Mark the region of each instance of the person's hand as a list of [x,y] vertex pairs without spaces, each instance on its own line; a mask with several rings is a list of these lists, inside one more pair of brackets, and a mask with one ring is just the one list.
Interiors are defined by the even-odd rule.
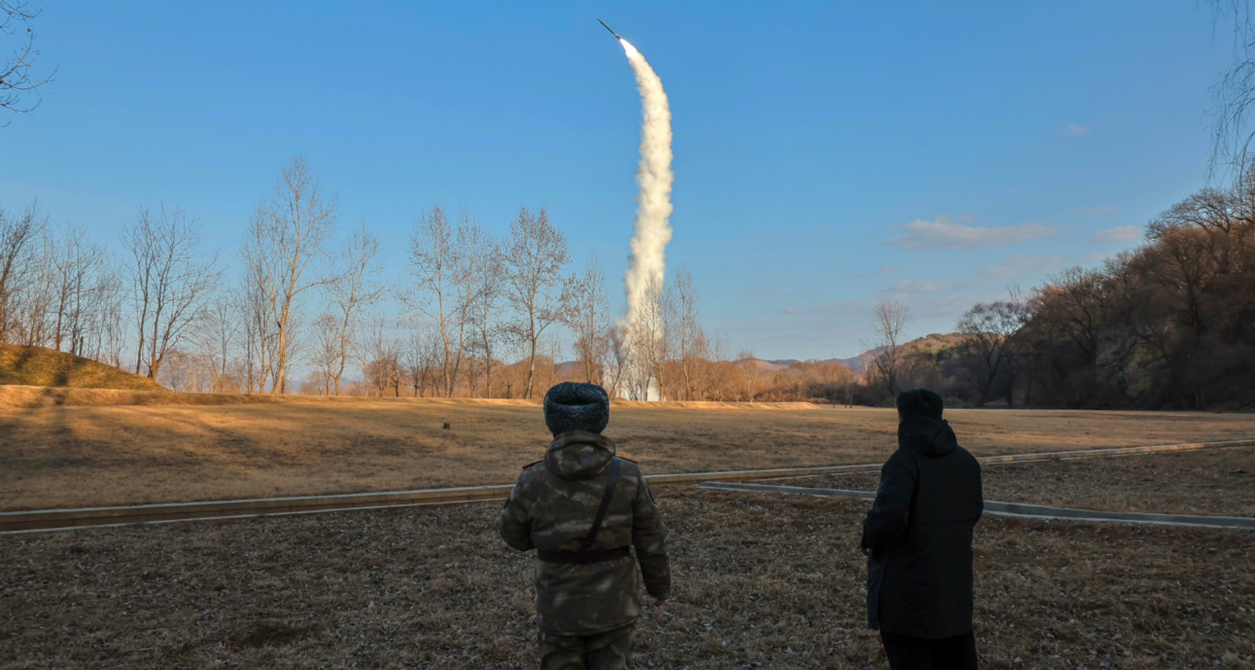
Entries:
[[661,607],[666,604],[668,601],[666,598],[658,600],[655,603],[655,607]]
[[861,545],[860,545],[859,549],[864,556],[869,557],[870,557],[870,552],[868,548]]

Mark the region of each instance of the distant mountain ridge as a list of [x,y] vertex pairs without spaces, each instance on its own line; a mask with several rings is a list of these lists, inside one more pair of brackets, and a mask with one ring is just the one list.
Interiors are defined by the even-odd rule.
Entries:
[[[957,346],[961,339],[961,335],[957,333],[940,334],[935,333],[909,341],[900,347],[909,352],[920,351],[937,352]],[[822,359],[823,363],[834,363],[846,366],[853,372],[858,373],[866,369],[879,353],[879,349],[865,351],[857,356],[849,358],[838,358]],[[780,371],[803,361],[796,359],[756,359],[761,369],[772,371]]]
[[[911,352],[922,350],[933,353],[958,346],[962,336],[957,333],[942,334],[934,333],[910,341],[900,346],[904,351]],[[871,365],[879,350],[867,350],[855,357],[822,359],[822,363],[834,363],[846,366],[853,372],[857,373],[861,372]],[[761,369],[767,371],[781,371],[791,366],[805,361],[798,359],[765,359],[753,358]],[[574,374],[579,368],[578,361],[566,361],[555,364],[555,370],[560,375]]]

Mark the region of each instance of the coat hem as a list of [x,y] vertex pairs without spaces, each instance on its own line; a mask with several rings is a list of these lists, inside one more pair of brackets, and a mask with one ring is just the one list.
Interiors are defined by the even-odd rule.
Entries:
[[546,627],[538,624],[538,630],[548,635],[571,636],[584,636],[599,635],[636,625],[640,619],[639,615],[626,622],[603,628],[591,629],[567,630],[558,630]]

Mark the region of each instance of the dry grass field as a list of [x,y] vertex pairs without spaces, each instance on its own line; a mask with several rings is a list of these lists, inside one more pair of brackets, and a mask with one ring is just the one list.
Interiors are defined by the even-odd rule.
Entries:
[[[495,535],[496,504],[470,505],[265,519],[223,524],[195,523],[0,537],[0,668],[535,668],[529,556],[508,550]],[[977,526],[977,634],[985,668],[1255,668],[1255,532],[989,519]],[[707,492],[668,486],[657,497],[673,533],[674,596],[665,609],[649,611],[641,623],[637,662],[639,668],[887,668],[864,614],[864,560],[854,548],[866,501]]]
[[[0,509],[10,510],[408,489],[512,483],[520,466],[540,458],[548,440],[539,404],[517,401],[293,399],[213,405],[108,403],[134,400],[134,394],[85,398],[80,392],[64,404],[0,402]],[[896,418],[892,410],[813,408],[791,411],[777,407],[659,406],[615,404],[607,434],[618,441],[622,455],[639,460],[647,474],[879,462],[895,447]],[[1255,435],[1255,414],[1223,414],[1057,411],[958,410],[947,413],[964,443],[977,455],[1249,438]],[[169,393],[171,402],[189,402]],[[145,394],[140,402],[159,402]]]
[[[982,474],[985,498],[991,500],[1113,511],[1146,512],[1255,517],[1255,448],[1228,449],[1013,464],[990,464],[983,467]],[[778,484],[862,490],[876,490],[879,476],[870,472],[847,475],[830,475],[779,480]]]

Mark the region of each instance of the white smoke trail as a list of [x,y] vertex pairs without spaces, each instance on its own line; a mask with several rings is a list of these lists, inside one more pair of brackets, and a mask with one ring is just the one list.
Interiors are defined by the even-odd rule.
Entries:
[[665,275],[665,249],[672,237],[669,217],[673,210],[670,200],[673,185],[671,116],[668,100],[660,79],[640,52],[625,40],[620,39],[633,70],[642,102],[643,117],[640,144],[640,160],[636,175],[638,187],[637,208],[628,269],[625,274],[625,287],[628,306],[628,324],[634,331],[641,320],[643,311],[648,309],[647,296],[651,285],[661,285]]

